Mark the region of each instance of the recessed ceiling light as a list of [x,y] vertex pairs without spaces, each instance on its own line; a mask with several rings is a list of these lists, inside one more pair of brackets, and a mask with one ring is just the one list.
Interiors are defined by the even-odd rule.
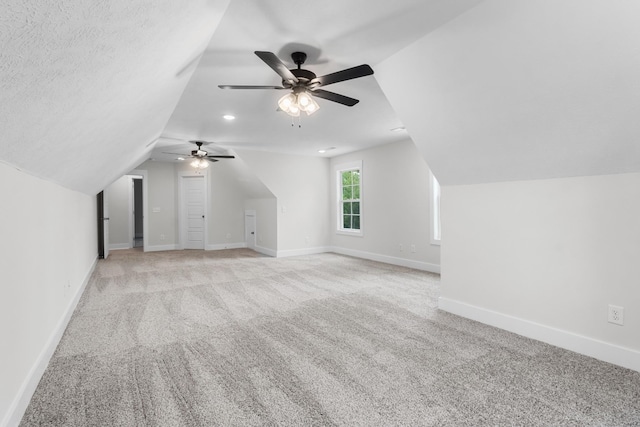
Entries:
[[402,127],[397,127],[390,130],[396,132],[397,132],[406,130],[404,126],[400,126]]
[[318,153],[326,153],[326,152],[334,149],[337,147],[330,147],[326,148],[320,149],[319,148]]
[[235,116],[228,114],[227,114],[223,116],[224,119],[230,121],[235,119]]

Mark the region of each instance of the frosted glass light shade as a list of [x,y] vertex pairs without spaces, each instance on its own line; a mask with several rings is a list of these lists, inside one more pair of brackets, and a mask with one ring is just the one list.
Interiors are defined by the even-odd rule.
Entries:
[[298,117],[301,111],[305,112],[309,116],[319,109],[319,106],[310,93],[304,90],[296,90],[295,92],[289,93],[280,98],[278,102],[278,105],[281,110],[294,117]]
[[294,93],[290,93],[280,98],[279,102],[278,100],[278,105],[280,109],[288,113],[290,110],[291,106],[296,104],[296,97]]
[[209,167],[209,162],[205,159],[195,159],[189,164],[193,167],[197,169],[204,169]]

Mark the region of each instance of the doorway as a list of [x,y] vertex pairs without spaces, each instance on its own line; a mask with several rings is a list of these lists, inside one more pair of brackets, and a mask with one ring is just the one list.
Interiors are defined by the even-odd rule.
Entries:
[[255,250],[256,244],[256,211],[252,210],[245,210],[245,241],[248,248]]
[[[149,246],[148,239],[148,217],[147,213],[148,207],[148,171],[135,169],[128,174],[132,179],[132,184],[129,188],[131,188],[129,226],[129,235],[134,248],[136,247],[146,251]],[[143,237],[139,241],[135,241],[137,236]],[[135,188],[138,184],[138,189]]]
[[132,191],[132,230],[133,248],[143,248],[144,246],[143,208],[143,180],[141,176],[132,176]]
[[109,220],[108,197],[107,189],[106,189],[97,194],[97,221],[98,243],[98,255],[99,259],[107,259],[109,254]]

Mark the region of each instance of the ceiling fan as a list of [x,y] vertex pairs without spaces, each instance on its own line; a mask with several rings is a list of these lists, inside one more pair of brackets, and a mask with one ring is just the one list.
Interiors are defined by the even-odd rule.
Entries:
[[191,163],[191,166],[201,169],[208,167],[208,162],[216,162],[220,159],[232,159],[236,157],[232,155],[209,155],[207,151],[202,150],[202,145],[207,145],[212,143],[204,141],[196,140],[192,140],[188,142],[195,144],[197,147],[197,149],[191,151],[191,155],[186,155],[181,153],[177,153],[163,152],[165,154],[169,154],[187,157],[190,157],[194,159]]
[[366,64],[350,68],[318,77],[313,72],[300,68],[308,56],[303,52],[292,52],[291,57],[298,69],[289,69],[273,52],[255,51],[254,53],[282,78],[282,86],[257,86],[235,85],[218,85],[222,89],[273,89],[280,90],[291,89],[290,93],[279,99],[278,104],[280,109],[295,117],[299,116],[301,111],[309,115],[320,109],[313,97],[321,98],[351,107],[357,104],[359,100],[322,89],[320,87],[373,74],[372,68]]

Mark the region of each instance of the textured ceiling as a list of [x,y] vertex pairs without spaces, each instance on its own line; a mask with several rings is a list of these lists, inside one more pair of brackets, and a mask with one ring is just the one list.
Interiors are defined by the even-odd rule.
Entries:
[[[594,0],[409,0],[387,1],[233,0],[80,2],[67,0],[53,2],[5,0],[0,6],[1,161],[74,190],[94,194],[152,155],[161,158],[167,147],[187,151],[192,148],[184,140],[198,138],[214,141],[220,149],[249,149],[318,156],[318,148],[335,147],[327,156],[412,137],[443,185],[640,171],[640,120],[640,49],[639,2]],[[279,77],[253,54],[254,50],[270,50],[286,61],[293,50],[304,50],[310,55],[306,67],[320,75],[364,63],[372,65],[375,75],[331,85],[328,89],[362,100],[352,109],[320,99],[321,110],[291,127],[291,119],[274,108],[281,91],[220,91],[218,84],[279,84]],[[221,119],[228,112],[238,117],[231,123]],[[409,134],[390,129],[404,124]]]
[[194,69],[194,58],[205,49],[228,4],[228,0],[188,1],[136,1],[126,0],[103,2],[7,0],[0,7],[0,26],[2,45],[0,56],[1,130],[0,159],[29,173],[88,194],[95,194],[141,161],[146,155],[147,145],[160,135]]
[[[252,54],[254,50],[275,51],[285,62],[292,51],[300,48],[310,55],[306,65],[319,75],[365,63],[373,65],[477,4],[480,0],[350,0],[328,0],[321,2],[306,0],[217,0],[171,1],[117,0],[106,2],[7,0],[0,5],[0,29],[3,42],[0,65],[2,136],[0,160],[31,174],[92,195],[152,155],[162,159],[166,147],[177,145],[176,140],[199,138],[218,142],[221,147],[254,149],[316,155],[317,148],[336,147],[331,155],[406,138],[406,134],[390,132],[401,124],[377,84],[374,76],[337,84],[329,89],[360,99],[361,103],[351,109],[320,99],[321,109],[314,117],[302,118],[301,127],[292,126],[289,117],[274,110],[279,93],[218,90],[217,84],[279,84],[279,77]],[[234,123],[223,123],[220,115],[230,112],[238,117]],[[185,142],[183,151],[192,149]]]

